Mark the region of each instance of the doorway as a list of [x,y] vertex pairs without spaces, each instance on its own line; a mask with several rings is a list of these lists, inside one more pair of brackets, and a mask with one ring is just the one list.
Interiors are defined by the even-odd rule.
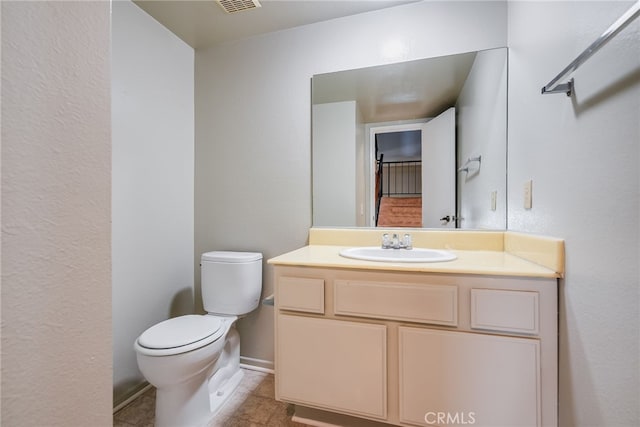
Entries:
[[368,225],[376,227],[455,228],[455,134],[455,108],[449,108],[438,116],[425,122],[379,126],[371,126],[369,138],[369,206]]

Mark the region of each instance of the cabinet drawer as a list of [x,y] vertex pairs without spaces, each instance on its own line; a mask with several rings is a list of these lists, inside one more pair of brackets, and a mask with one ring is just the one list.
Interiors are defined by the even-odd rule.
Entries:
[[477,329],[538,335],[539,331],[539,297],[538,292],[483,289],[471,289],[471,328]]
[[457,285],[438,285],[403,283],[370,282],[343,280],[335,280],[335,314],[345,315],[436,324],[451,326],[457,326],[458,321],[457,308]]
[[324,314],[324,279],[289,277],[280,277],[277,284],[278,290],[276,301],[278,309]]

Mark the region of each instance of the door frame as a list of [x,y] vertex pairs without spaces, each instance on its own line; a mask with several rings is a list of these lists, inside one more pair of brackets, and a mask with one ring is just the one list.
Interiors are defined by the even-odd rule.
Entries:
[[366,225],[369,227],[375,227],[375,179],[376,179],[374,167],[376,163],[375,152],[375,138],[376,134],[418,130],[422,130],[423,125],[432,118],[426,118],[412,123],[406,123],[379,125],[371,125],[369,132],[369,142],[368,146],[369,156],[369,160],[366,168],[368,176],[367,182],[368,190],[367,192],[369,201],[368,206],[368,213],[366,219]]

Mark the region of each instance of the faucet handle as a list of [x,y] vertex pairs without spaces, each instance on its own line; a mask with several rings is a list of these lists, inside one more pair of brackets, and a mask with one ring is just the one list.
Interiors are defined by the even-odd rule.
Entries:
[[383,249],[386,249],[390,247],[390,241],[388,233],[384,233],[382,236],[382,245],[381,245]]
[[412,249],[412,238],[410,234],[404,234],[403,239],[403,245],[405,249]]

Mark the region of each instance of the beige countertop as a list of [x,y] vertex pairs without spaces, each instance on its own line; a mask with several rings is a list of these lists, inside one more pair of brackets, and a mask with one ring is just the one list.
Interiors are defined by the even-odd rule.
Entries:
[[340,256],[339,252],[348,246],[318,245],[309,245],[268,260],[270,264],[277,265],[319,267],[376,270],[438,273],[494,275],[556,278],[560,275],[553,270],[526,260],[506,252],[474,250],[451,250],[457,256],[456,260],[444,262],[402,263],[367,261],[352,259]]
[[564,269],[564,241],[560,239],[509,232],[477,232],[473,233],[457,232],[426,232],[413,230],[414,247],[424,247],[446,249],[457,255],[457,259],[445,262],[398,263],[357,260],[340,256],[340,251],[352,246],[373,246],[381,234],[380,231],[359,231],[335,229],[311,229],[309,245],[270,259],[268,264],[277,265],[396,271],[456,274],[469,274],[553,278],[563,277]]

